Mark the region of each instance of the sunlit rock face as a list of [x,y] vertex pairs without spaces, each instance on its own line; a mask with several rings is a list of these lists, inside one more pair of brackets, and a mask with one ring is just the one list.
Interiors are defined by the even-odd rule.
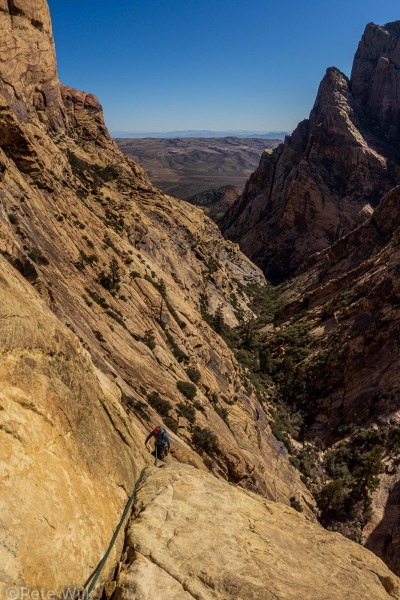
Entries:
[[168,600],[273,600],[277,599],[294,600],[343,600],[347,598],[354,600],[387,600],[400,598],[400,582],[378,558],[365,549],[338,534],[328,532],[291,508],[265,500],[260,497],[217,480],[208,474],[198,472],[186,465],[172,465],[166,468],[150,470],[140,490],[134,519],[130,525],[127,538],[127,558],[117,581],[116,600],[151,600],[161,594]]
[[353,95],[359,100],[363,111],[363,120],[367,122],[371,130],[382,139],[393,147],[398,156],[400,149],[400,21],[389,23],[382,27],[371,24],[367,26],[355,56],[351,76],[351,87]]
[[227,237],[239,243],[243,251],[255,261],[272,281],[280,282],[303,268],[303,261],[312,254],[322,250],[366,219],[383,195],[400,180],[399,127],[398,72],[395,68],[400,56],[399,35],[399,22],[382,27],[369,24],[356,52],[351,80],[335,68],[329,68],[320,86],[316,101],[308,119],[302,122],[280,147],[270,154],[264,153],[258,169],[250,178],[242,196],[227,213],[223,221],[223,229]]
[[[193,464],[200,470],[211,470],[214,475],[288,504],[293,495],[312,501],[284,449],[271,434],[267,414],[229,347],[208,323],[219,306],[228,325],[238,324],[238,310],[249,310],[248,284],[265,286],[264,276],[233,243],[225,241],[218,229],[201,210],[162,194],[151,186],[143,170],[122,154],[109,137],[97,97],[59,84],[47,3],[11,0],[0,4],[2,43],[0,65],[0,358],[1,518],[2,536],[0,570],[1,592],[12,584],[58,591],[67,586],[81,586],[101,559],[140,469],[152,460],[143,445],[148,430],[163,421],[172,439],[172,460]],[[193,443],[193,426],[216,436],[213,452]],[[189,367],[199,375],[193,404],[177,387],[179,381],[190,385]],[[123,542],[121,538],[100,583],[113,571]],[[182,415],[182,406],[191,408],[190,421]]]
[[20,121],[24,122],[33,118],[49,125],[56,130],[62,129],[65,125],[58,78],[57,69],[49,10],[46,0],[0,0],[0,25],[2,33],[2,40],[0,52],[0,98],[2,105],[6,104],[10,107]]

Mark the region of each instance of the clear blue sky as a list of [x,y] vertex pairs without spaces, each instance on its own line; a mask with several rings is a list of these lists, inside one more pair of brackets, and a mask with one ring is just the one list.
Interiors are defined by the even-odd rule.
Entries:
[[60,78],[63,83],[96,94],[104,106],[107,125],[111,131],[164,131],[190,129],[228,130],[235,129],[264,131],[293,129],[298,122],[307,116],[312,106],[320,80],[329,66],[336,66],[349,75],[354,54],[366,24],[371,21],[380,24],[400,19],[400,0],[113,0],[49,0],[56,43]]

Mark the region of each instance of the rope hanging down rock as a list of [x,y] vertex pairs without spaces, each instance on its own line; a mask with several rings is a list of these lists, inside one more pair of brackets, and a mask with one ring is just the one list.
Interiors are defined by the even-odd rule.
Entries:
[[139,486],[146,470],[146,467],[144,467],[141,472],[136,482],[131,496],[126,506],[120,521],[117,527],[107,550],[103,558],[94,572],[89,586],[82,596],[81,595],[82,600],[89,600],[91,594],[94,588],[103,569],[113,547],[124,522],[131,508],[137,492]]

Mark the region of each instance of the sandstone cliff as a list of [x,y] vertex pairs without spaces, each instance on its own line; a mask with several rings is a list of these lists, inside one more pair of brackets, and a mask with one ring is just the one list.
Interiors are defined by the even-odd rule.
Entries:
[[301,600],[371,600],[400,598],[400,582],[377,557],[360,546],[336,534],[327,532],[295,511],[278,503],[268,502],[258,496],[216,480],[185,465],[175,466],[150,471],[139,492],[137,507],[127,535],[126,561],[119,576],[116,600],[151,600],[161,595],[168,600],[214,600]]
[[[310,446],[297,453],[302,469],[311,456],[313,473],[306,469],[306,474],[313,482],[311,486],[318,494],[322,484],[336,480],[338,495],[324,500],[327,509],[325,523],[366,543],[396,572],[400,572],[398,532],[399,497],[398,444],[400,410],[399,367],[399,333],[400,313],[399,278],[400,190],[397,186],[382,199],[375,212],[366,222],[339,240],[327,250],[313,256],[306,265],[306,272],[286,285],[282,291],[287,304],[277,312],[275,324],[262,332],[262,342],[271,354],[272,364],[294,356],[293,348],[298,342],[296,331],[303,331],[301,352],[290,366],[286,365],[286,375],[293,383],[284,389],[284,400],[301,412],[304,418],[304,439]],[[325,459],[311,450],[312,445],[329,449]],[[323,463],[328,472],[324,475],[319,470]],[[372,509],[366,493],[367,489],[373,501]],[[368,467],[362,476],[362,462]],[[358,482],[349,483],[354,474]],[[276,339],[285,340],[277,345]]]
[[1,583],[60,589],[66,585],[81,585],[100,559],[139,468],[146,462],[142,444],[149,429],[162,420],[170,431],[174,458],[288,504],[292,496],[311,502],[311,498],[282,447],[271,434],[266,415],[243,368],[238,365],[230,349],[210,325],[218,308],[227,323],[235,326],[239,312],[248,309],[247,285],[265,286],[263,275],[232,243],[224,241],[217,228],[200,210],[164,195],[151,186],[142,170],[122,154],[107,134],[100,103],[94,96],[59,85],[47,3],[12,0],[1,4],[0,17],[6,41],[0,65],[0,255],[2,332],[0,433],[2,437],[2,557]]
[[397,65],[400,39],[398,22],[381,27],[373,24],[368,25],[357,52],[350,80],[335,68],[328,69],[319,89],[316,101],[308,119],[302,122],[280,147],[270,155],[265,153],[256,172],[251,176],[240,199],[227,213],[223,222],[223,229],[227,237],[238,242],[245,253],[255,261],[272,281],[281,281],[294,273],[308,256],[327,247],[368,217],[382,195],[398,182],[400,158],[397,139],[398,115]]
[[[9,586],[27,586],[31,589],[43,588],[58,590],[65,586],[81,587],[97,564],[114,531],[116,516],[123,510],[139,468],[146,460],[145,453],[138,443],[141,433],[134,421],[128,418],[121,406],[119,389],[93,366],[89,355],[76,338],[45,306],[33,289],[4,259],[0,257],[0,351],[0,443],[1,447],[0,478],[1,533],[0,556],[0,596],[5,599]],[[119,553],[117,545],[113,558]]]

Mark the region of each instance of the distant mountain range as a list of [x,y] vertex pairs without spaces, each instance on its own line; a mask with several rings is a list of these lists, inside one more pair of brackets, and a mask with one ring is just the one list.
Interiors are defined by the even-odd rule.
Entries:
[[261,132],[256,132],[240,130],[217,131],[201,130],[186,130],[182,131],[162,132],[130,132],[124,131],[112,132],[111,134],[113,138],[207,138],[230,137],[250,138],[269,139],[277,139],[282,140],[291,132],[285,131]]

